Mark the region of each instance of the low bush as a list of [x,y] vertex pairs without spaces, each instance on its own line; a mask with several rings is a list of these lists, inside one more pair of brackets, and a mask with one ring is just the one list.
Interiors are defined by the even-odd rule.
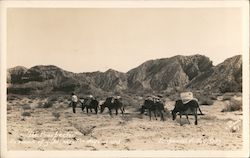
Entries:
[[14,95],[7,95],[7,101],[11,101],[16,100],[16,96]]
[[23,111],[22,116],[31,116],[31,113],[29,112],[24,112]]
[[138,100],[138,99],[131,96],[127,96],[129,95],[125,96],[122,96],[122,102],[125,106],[136,107],[140,106],[140,100]]
[[25,110],[31,109],[31,106],[28,104],[26,104],[21,107]]
[[230,101],[226,101],[226,105],[222,111],[220,112],[229,112],[242,110],[242,100],[239,100],[232,98],[231,97]]
[[53,102],[52,101],[48,101],[43,104],[43,108],[51,108],[53,106]]
[[59,103],[63,103],[64,101],[62,98],[58,100]]
[[237,97],[241,97],[243,95],[241,94],[243,93],[239,92],[235,94]]
[[209,97],[213,100],[217,100],[218,95],[217,97],[217,95],[212,95]]
[[37,98],[37,96],[33,95],[29,95],[28,98],[29,99],[33,100]]
[[61,113],[56,112],[52,112],[52,115],[57,119],[55,120],[59,120],[60,114]]
[[44,102],[40,102],[37,104],[37,108],[43,108],[43,107],[45,103]]
[[232,96],[226,95],[224,96],[223,97],[224,102],[226,100],[231,100]]
[[214,101],[209,97],[208,97],[203,96],[199,98],[199,104],[202,105],[213,105]]
[[13,110],[12,109],[12,107],[11,106],[7,106],[7,111]]
[[227,81],[223,83],[222,83],[219,88],[222,93],[231,92],[237,92],[242,90],[242,85],[241,85],[235,81]]
[[48,98],[48,100],[54,102],[58,100],[58,97],[56,96],[52,96]]

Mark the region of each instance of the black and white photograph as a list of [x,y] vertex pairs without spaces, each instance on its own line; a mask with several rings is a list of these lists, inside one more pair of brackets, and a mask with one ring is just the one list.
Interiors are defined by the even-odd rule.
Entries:
[[[159,2],[152,6],[148,5],[144,6],[134,5],[120,6],[112,5],[103,7],[96,2],[92,5],[82,5],[72,7],[65,5],[42,7],[38,5],[23,7],[4,7],[5,37],[5,51],[0,53],[2,57],[1,61],[3,80],[1,76],[1,112],[6,114],[1,115],[2,126],[1,134],[5,133],[1,146],[7,151],[39,152],[58,151],[71,152],[88,151],[89,155],[82,155],[82,157],[91,157],[91,152],[134,152],[161,151],[177,153],[181,151],[193,151],[192,156],[196,156],[195,152],[206,151],[208,155],[214,152],[233,152],[249,157],[249,119],[248,80],[249,75],[248,62],[249,46],[245,50],[246,32],[244,25],[246,21],[244,9],[249,7],[247,1],[239,1],[235,6],[224,1],[226,6],[210,7],[194,7],[169,7],[165,4],[161,7]],[[228,154],[224,157],[229,157],[233,155]]]

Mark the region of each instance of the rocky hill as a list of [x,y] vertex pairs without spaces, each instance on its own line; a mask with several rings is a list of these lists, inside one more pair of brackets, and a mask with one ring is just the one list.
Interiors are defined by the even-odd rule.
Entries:
[[227,92],[242,91],[242,58],[241,54],[236,56],[232,57],[225,60],[225,61],[206,72],[201,74],[189,83],[189,86],[196,89],[201,89],[201,88],[210,90],[211,89],[216,89],[222,92]]
[[196,55],[192,56],[175,56],[171,58],[160,59],[147,61],[138,67],[128,72],[128,88],[135,89],[146,89],[161,90],[165,90],[168,88],[172,88],[177,86],[180,87],[185,87],[192,80],[199,75],[209,70],[213,67],[212,62],[207,57],[200,55]]
[[121,92],[125,92],[127,91],[136,93],[146,91],[162,91],[177,87],[197,89],[210,89],[214,91],[219,91],[223,92],[232,91],[241,91],[242,87],[242,58],[240,55],[228,59],[216,66],[212,66],[212,62],[208,57],[200,55],[186,56],[182,56],[178,55],[170,58],[159,59],[147,61],[126,73],[123,73],[110,69],[105,72],[74,73],[63,70],[61,68],[51,65],[45,66],[43,65],[35,66],[29,69],[20,66],[9,69],[7,73],[8,93],[15,93],[24,94],[39,93],[62,92],[69,93],[73,91],[84,93]]
[[12,68],[8,69],[7,74],[7,83],[22,83],[22,77],[26,72],[28,69],[24,67],[20,66],[19,66]]

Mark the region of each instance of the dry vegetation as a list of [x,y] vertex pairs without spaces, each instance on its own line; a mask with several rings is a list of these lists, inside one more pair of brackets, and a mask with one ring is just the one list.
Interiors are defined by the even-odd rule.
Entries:
[[[164,96],[166,112],[166,121],[164,122],[154,120],[150,121],[147,115],[140,115],[138,110],[143,102],[143,97],[134,95],[133,97],[128,95],[123,96],[123,102],[127,105],[125,116],[121,115],[110,117],[107,110],[102,114],[95,115],[94,113],[87,114],[81,110],[78,106],[76,115],[72,113],[72,109],[69,106],[68,96],[52,96],[40,98],[32,96],[28,97],[20,96],[8,96],[7,114],[8,144],[8,149],[15,150],[240,150],[242,147],[242,112],[241,110],[242,106],[241,95],[236,95],[207,94],[199,96],[202,105],[208,104],[212,106],[201,106],[201,110],[205,115],[198,115],[198,125],[194,126],[194,120],[193,116],[189,116],[191,124],[190,126],[184,117],[182,118],[183,126],[179,126],[179,116],[176,121],[171,120],[170,110],[172,110],[174,105],[174,100],[179,96],[175,95]],[[216,99],[225,96],[230,96],[230,100],[220,99]]]
[[222,109],[222,112],[229,112],[242,110],[242,100],[238,100],[234,98],[231,98],[230,101],[226,101],[226,104],[224,109]]
[[24,112],[23,111],[22,116],[31,116],[31,113],[29,112]]

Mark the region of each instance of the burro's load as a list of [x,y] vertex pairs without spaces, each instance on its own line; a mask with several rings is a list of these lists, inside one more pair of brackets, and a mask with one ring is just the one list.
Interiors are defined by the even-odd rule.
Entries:
[[188,103],[190,101],[196,99],[193,97],[193,93],[191,92],[184,92],[180,93],[180,95],[181,99],[184,104]]

